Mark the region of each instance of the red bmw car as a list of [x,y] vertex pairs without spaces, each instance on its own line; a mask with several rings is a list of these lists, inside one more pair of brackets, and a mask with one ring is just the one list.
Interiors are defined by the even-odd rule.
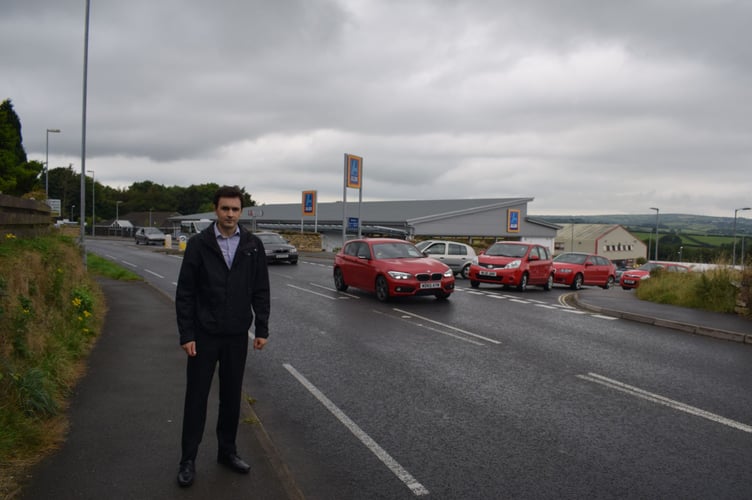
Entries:
[[668,263],[648,262],[635,269],[624,271],[621,276],[620,283],[621,287],[626,290],[637,288],[642,280],[650,279],[650,273],[654,270],[660,268],[664,269],[669,272],[683,272],[685,273],[690,271],[690,267],[679,264]]
[[340,291],[346,291],[350,286],[375,293],[378,300],[383,302],[398,296],[432,295],[439,299],[446,299],[453,293],[455,284],[454,273],[448,266],[432,258],[426,257],[413,244],[403,240],[387,238],[369,238],[348,241],[335,257],[333,275],[335,287]]

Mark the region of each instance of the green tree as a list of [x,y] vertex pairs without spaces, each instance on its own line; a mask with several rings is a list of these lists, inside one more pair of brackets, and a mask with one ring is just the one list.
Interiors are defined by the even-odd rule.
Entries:
[[10,99],[6,99],[0,105],[0,192],[13,195],[20,196],[33,190],[43,166],[40,162],[35,161],[29,162],[22,144],[21,124]]

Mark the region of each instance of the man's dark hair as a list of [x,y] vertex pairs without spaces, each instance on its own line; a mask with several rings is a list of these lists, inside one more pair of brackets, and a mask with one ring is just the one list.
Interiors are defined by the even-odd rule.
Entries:
[[243,194],[241,190],[238,186],[221,186],[216,192],[213,199],[213,203],[216,208],[220,198],[238,198],[241,203],[241,208],[243,205]]

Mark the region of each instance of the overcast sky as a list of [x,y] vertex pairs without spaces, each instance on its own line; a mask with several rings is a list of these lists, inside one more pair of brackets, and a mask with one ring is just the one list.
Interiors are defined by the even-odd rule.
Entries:
[[[211,183],[242,185],[259,204],[300,202],[302,190],[317,190],[320,202],[341,200],[345,152],[364,157],[363,200],[393,200],[530,196],[530,214],[635,214],[652,212],[732,216],[735,208],[752,206],[752,3],[748,0],[524,0],[215,0],[91,0],[89,47],[86,167],[100,183],[120,188],[146,179],[166,186]],[[81,166],[82,98],[85,0],[3,0],[0,33],[0,100],[10,98],[22,123],[24,146],[30,160],[45,161],[47,127],[63,130],[49,135],[50,167]],[[348,201],[357,200],[357,190],[348,190]]]

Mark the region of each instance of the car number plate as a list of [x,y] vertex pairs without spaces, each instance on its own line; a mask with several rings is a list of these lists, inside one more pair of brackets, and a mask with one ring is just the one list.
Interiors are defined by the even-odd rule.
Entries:
[[420,286],[421,289],[432,289],[439,288],[441,287],[441,283],[437,282],[432,282],[430,283],[421,283]]
[[482,270],[477,273],[481,276],[497,276],[497,273],[494,271],[484,271]]
[[635,280],[631,280],[625,279],[624,282],[626,284],[635,284]]
[[287,254],[277,254],[275,257],[278,259],[284,259],[288,257]]

